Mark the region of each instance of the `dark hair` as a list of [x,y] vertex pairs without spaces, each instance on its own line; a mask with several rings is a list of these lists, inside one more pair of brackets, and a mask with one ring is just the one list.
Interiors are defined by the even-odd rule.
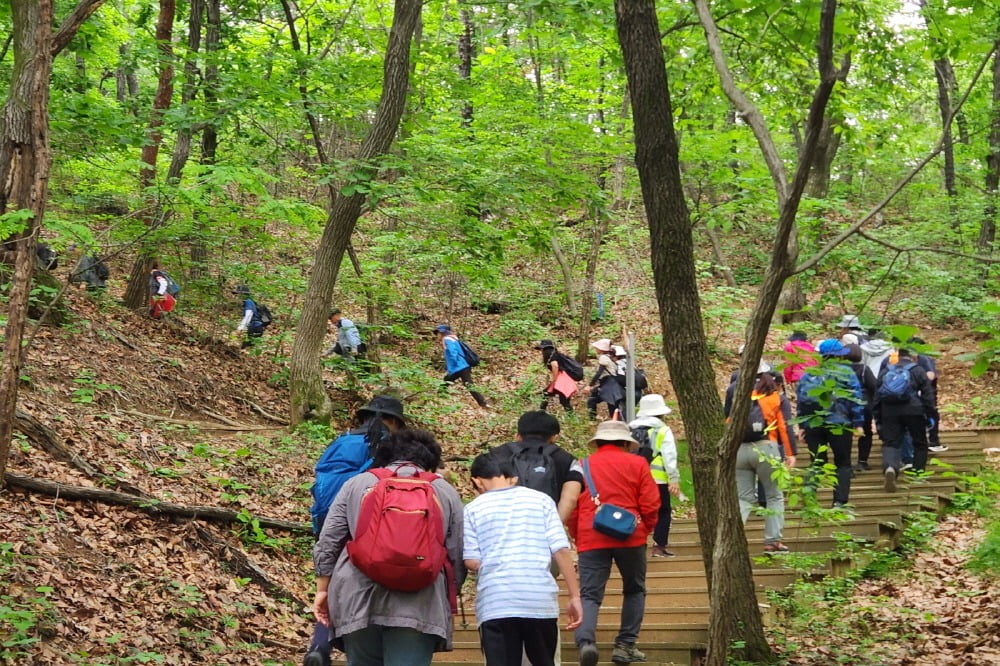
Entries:
[[922,345],[926,345],[925,340],[917,336],[911,336],[907,342],[909,344]]
[[547,364],[551,363],[552,360],[557,351],[555,347],[544,347],[541,349],[543,362]]
[[403,428],[391,434],[386,442],[376,450],[372,464],[374,468],[384,467],[396,462],[404,461],[414,463],[425,471],[434,472],[440,467],[442,451],[433,434],[425,430]]
[[911,351],[909,349],[905,348],[899,348],[898,352],[898,356],[901,357],[912,357]]
[[547,439],[560,433],[560,425],[558,419],[554,416],[544,411],[537,410],[526,412],[518,419],[517,429],[517,433],[523,438],[532,436]]
[[863,357],[863,352],[860,346],[856,344],[849,344],[845,346],[848,351],[846,357],[850,362],[855,363],[862,361]]
[[767,395],[777,391],[778,387],[774,377],[770,372],[766,372],[759,375],[753,390],[757,393]]
[[499,454],[494,451],[490,451],[479,455],[475,458],[470,469],[470,476],[473,478],[488,479],[499,478],[513,478],[517,476],[509,457]]
[[808,337],[806,333],[802,331],[797,330],[793,331],[789,337],[789,341],[807,341]]
[[333,308],[329,311],[328,318],[341,314],[341,310],[338,308]]

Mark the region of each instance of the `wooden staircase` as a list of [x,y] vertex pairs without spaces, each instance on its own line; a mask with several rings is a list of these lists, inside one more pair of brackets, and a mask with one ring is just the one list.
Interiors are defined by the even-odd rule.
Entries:
[[[947,507],[961,480],[945,474],[948,469],[959,474],[977,472],[982,460],[982,449],[992,444],[1000,432],[953,431],[940,434],[949,451],[930,455],[928,470],[934,474],[927,480],[912,480],[901,474],[897,493],[884,492],[879,443],[873,447],[870,471],[859,473],[852,481],[850,503],[854,508],[854,519],[815,523],[803,520],[795,509],[787,510],[783,541],[795,553],[818,554],[824,563],[805,574],[783,565],[782,556],[761,557],[763,519],[753,515],[746,526],[757,592],[762,605],[766,605],[766,590],[784,588],[805,575],[813,578],[842,574],[853,565],[852,559],[833,555],[845,538],[875,548],[896,548],[906,516],[917,511],[941,512]],[[674,519],[671,529],[670,547],[677,557],[648,560],[646,611],[638,646],[647,656],[647,664],[697,664],[705,653],[708,622],[708,594],[695,519]],[[602,663],[609,663],[620,611],[621,591],[617,571],[613,569],[598,622],[598,643]],[[453,652],[436,654],[434,663],[469,666],[484,664],[474,620],[470,615],[467,627],[457,618]],[[575,664],[578,656],[571,631],[561,631],[562,664]],[[827,509],[832,502],[832,489],[820,488],[816,497],[820,506]],[[809,455],[799,455],[799,467],[808,466]],[[950,467],[932,464],[934,459]]]

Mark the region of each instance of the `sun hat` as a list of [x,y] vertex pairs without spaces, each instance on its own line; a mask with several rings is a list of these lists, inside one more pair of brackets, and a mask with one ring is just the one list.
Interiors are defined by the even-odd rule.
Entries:
[[624,347],[619,345],[613,345],[612,348],[614,355],[619,356],[627,356],[627,353]]
[[636,415],[637,417],[658,416],[667,415],[672,412],[671,408],[665,404],[663,396],[659,394],[647,394],[640,399]]
[[626,423],[622,421],[612,421],[608,420],[598,424],[594,437],[591,438],[590,442],[624,442],[638,444],[638,442],[632,437],[630,429]]
[[835,339],[826,339],[821,341],[817,349],[818,352],[823,356],[843,357],[849,354],[850,350],[844,346],[841,342]]
[[605,338],[592,343],[591,346],[600,351],[605,352],[611,352],[611,339]]
[[535,349],[540,350],[550,348],[555,348],[554,342],[550,339],[541,339],[537,345],[535,345]]
[[839,328],[850,329],[861,329],[860,319],[856,315],[850,314],[845,314],[842,318],[838,325]]
[[771,372],[772,366],[762,359],[761,359],[758,366],[757,373],[755,374],[759,375]]
[[387,395],[377,395],[366,405],[358,410],[358,415],[369,414],[373,413],[382,416],[390,416],[396,418],[405,425],[404,408],[402,401],[394,397]]

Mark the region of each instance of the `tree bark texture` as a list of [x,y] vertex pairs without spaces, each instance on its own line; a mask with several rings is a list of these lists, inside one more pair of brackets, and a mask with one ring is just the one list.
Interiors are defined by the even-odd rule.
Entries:
[[986,160],[985,187],[988,200],[980,227],[980,231],[977,241],[977,247],[980,252],[986,254],[991,254],[995,243],[998,208],[997,200],[1000,188],[1000,49],[993,55],[992,75],[992,102],[989,138],[989,152]]
[[[159,68],[158,83],[147,128],[146,141],[141,151],[139,175],[139,187],[146,199],[144,221],[148,228],[154,228],[162,222],[156,197],[149,191],[156,181],[157,160],[162,141],[162,127],[164,115],[170,104],[173,92],[174,56],[172,44],[173,24],[176,11],[176,0],[161,0],[155,35],[159,52]],[[144,309],[148,300],[147,276],[153,255],[150,249],[141,249],[133,264],[124,300],[125,306],[133,310]]]
[[[220,53],[221,17],[220,0],[203,0],[205,15],[205,60],[203,75],[202,93],[208,118],[202,131],[200,162],[201,166],[211,166],[215,164],[218,147],[218,126],[221,119],[218,101],[218,89],[220,84],[218,59]],[[208,246],[204,236],[204,225],[200,215],[195,216],[195,233],[192,239],[190,252],[191,262],[190,278],[199,278],[205,275],[209,254]]]
[[49,84],[52,64],[52,32],[53,8],[50,0],[11,0],[14,61],[9,94],[0,114],[0,214],[20,210],[29,211],[31,215],[23,230],[9,239],[14,245],[14,268],[9,295],[2,360],[0,364],[0,474],[5,472],[9,455],[17,401],[18,385],[23,360],[21,346],[25,328],[35,257],[37,233],[42,223],[45,209],[50,162],[48,131]]
[[[294,425],[306,419],[329,421],[332,406],[323,385],[320,364],[320,352],[326,329],[327,316],[341,262],[361,212],[366,195],[356,192],[347,196],[340,191],[335,198],[316,252],[314,264],[296,333],[290,365],[291,421]],[[405,106],[409,84],[411,40],[422,9],[421,0],[396,0],[392,25],[383,68],[383,89],[372,125],[359,151],[357,161],[366,178],[375,178],[374,160],[388,150],[398,129]]]
[[[672,119],[672,107],[653,0],[615,0],[617,25],[632,102],[637,164],[651,238],[651,256],[663,338],[663,349],[678,399],[688,439],[694,480],[699,531],[712,598],[708,663],[725,664],[730,637],[738,634],[745,640],[747,660],[768,662],[772,655],[764,635],[762,621],[757,604],[749,558],[738,514],[734,515],[736,489],[721,487],[734,479],[732,470],[720,474],[720,467],[731,466],[730,458],[719,458],[718,444],[725,428],[703,325],[695,266],[694,240],[680,173],[678,145]],[[727,530],[718,532],[721,519],[732,523]],[[730,540],[720,547],[719,538]],[[721,609],[720,599],[728,605]]]
[[580,298],[580,317],[577,335],[577,345],[576,358],[581,364],[586,361],[589,351],[589,339],[596,281],[596,272],[600,254],[600,248],[609,226],[611,220],[607,214],[599,214],[594,217],[594,225],[591,240],[591,244],[587,259],[586,270]]
[[[463,7],[460,14],[463,28],[458,40],[459,75],[462,81],[469,87],[471,81],[474,29],[471,12],[467,7]],[[470,129],[474,111],[471,100],[466,100],[463,106],[461,114],[463,128]],[[471,92],[471,88],[466,89]]]

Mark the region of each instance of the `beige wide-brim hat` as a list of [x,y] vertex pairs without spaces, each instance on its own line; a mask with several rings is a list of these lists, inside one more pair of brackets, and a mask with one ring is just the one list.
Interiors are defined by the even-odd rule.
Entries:
[[631,431],[627,424],[621,421],[604,421],[597,426],[595,434],[590,441],[593,442],[626,442],[635,444],[639,443],[631,436]]
[[647,394],[640,399],[638,406],[637,417],[656,417],[670,414],[672,411],[670,407],[666,405],[663,396],[658,394]]
[[598,350],[606,353],[611,351],[611,340],[606,338],[604,339],[600,339],[590,345]]

